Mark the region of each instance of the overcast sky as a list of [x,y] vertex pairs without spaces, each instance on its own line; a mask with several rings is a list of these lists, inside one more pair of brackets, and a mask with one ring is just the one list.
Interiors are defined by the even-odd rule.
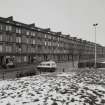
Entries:
[[42,28],[51,28],[52,32],[53,31],[59,32],[60,31],[65,34],[69,34],[73,37],[76,37],[81,38],[85,40],[92,41],[93,43],[94,39],[94,29],[93,25],[94,23],[98,23],[99,24],[97,27],[97,43],[98,43],[105,46],[105,0],[0,0],[0,16],[2,17],[6,17],[13,16],[14,18],[14,20],[30,24],[33,23],[37,24],[35,25]]

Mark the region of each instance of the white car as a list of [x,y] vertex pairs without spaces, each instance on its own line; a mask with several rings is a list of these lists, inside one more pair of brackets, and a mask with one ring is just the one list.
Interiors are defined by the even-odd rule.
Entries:
[[15,66],[13,62],[11,61],[7,63],[6,66],[9,67],[14,67]]
[[37,67],[38,70],[45,72],[54,72],[56,70],[57,66],[55,62],[51,60],[49,61],[44,61],[40,63]]

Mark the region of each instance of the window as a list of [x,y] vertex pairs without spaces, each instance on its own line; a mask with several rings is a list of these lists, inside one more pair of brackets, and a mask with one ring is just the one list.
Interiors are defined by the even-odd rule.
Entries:
[[27,56],[24,56],[24,62],[28,61],[27,60]]
[[16,41],[17,43],[21,43],[21,37],[16,37]]
[[58,46],[59,48],[59,44],[58,42]]
[[[5,41],[10,42],[14,41],[13,40],[13,36],[7,34],[5,37]],[[3,37],[3,36],[2,35],[2,37]]]
[[16,52],[21,53],[22,50],[20,45],[16,46]]
[[16,28],[16,33],[18,33],[18,28]]
[[26,35],[29,35],[31,33],[28,31],[27,30]]
[[35,32],[33,32],[33,36],[35,36]]
[[34,31],[32,36],[35,36],[35,32]]
[[51,37],[52,36],[48,35],[48,39],[51,39]]
[[[35,32],[33,31],[30,32],[31,36],[35,36]],[[27,33],[28,35],[30,34],[28,33]]]
[[35,44],[35,40],[33,40],[33,44]]
[[17,33],[21,34],[22,30],[20,28],[16,28],[16,33]]
[[13,40],[13,36],[9,36],[9,41],[12,42]]
[[46,64],[46,66],[50,66],[50,64]]
[[45,41],[44,43],[46,47],[47,43],[47,42]]
[[9,42],[12,41],[12,36],[11,36],[7,34],[5,38],[5,41]]
[[6,47],[6,52],[12,52],[12,47],[8,45]]
[[8,26],[6,26],[6,31],[8,31]]
[[48,46],[51,46],[51,42],[49,40],[48,42]]
[[26,43],[29,44],[29,38],[26,38]]
[[3,38],[1,34],[0,37],[0,41],[3,41]]
[[45,38],[47,38],[47,35],[45,33]]
[[2,44],[1,46],[0,44],[0,52],[2,52],[3,48]]
[[31,53],[34,53],[34,47],[31,47]]
[[0,30],[3,30],[3,27],[1,23],[0,26]]
[[6,25],[6,31],[11,31],[12,30],[12,26]]

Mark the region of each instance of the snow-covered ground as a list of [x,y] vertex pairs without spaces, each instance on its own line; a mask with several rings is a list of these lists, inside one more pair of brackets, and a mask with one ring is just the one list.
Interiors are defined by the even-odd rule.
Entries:
[[1,80],[0,83],[0,105],[105,105],[105,71],[103,70],[97,71],[85,71],[81,70],[83,71],[68,72],[66,73],[62,73],[44,74],[34,76],[26,77],[21,78],[12,80]]

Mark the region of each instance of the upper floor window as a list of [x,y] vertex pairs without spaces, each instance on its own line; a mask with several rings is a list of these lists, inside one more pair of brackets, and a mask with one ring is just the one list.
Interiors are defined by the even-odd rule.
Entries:
[[16,28],[16,33],[17,33],[21,34],[22,30],[20,28]]
[[48,42],[48,46],[51,46],[51,42],[49,40]]
[[58,48],[60,46],[58,42]]
[[60,37],[58,37],[58,41],[60,41]]
[[3,36],[1,34],[0,36],[0,41],[4,40],[3,39]]
[[[5,37],[5,41],[10,42],[14,41],[13,40],[13,36],[7,35]],[[2,37],[3,39],[3,36]]]
[[24,62],[28,61],[27,60],[27,56],[24,56]]
[[48,39],[51,39],[51,37],[52,36],[48,35]]
[[35,36],[35,32],[33,32],[32,36]]
[[8,25],[6,25],[6,31],[11,31],[12,30],[12,26]]
[[21,45],[17,45],[16,47],[16,51],[17,53],[21,53],[22,51]]
[[35,40],[33,40],[33,44],[35,44]]
[[31,33],[28,31],[27,30],[26,35],[29,35]]
[[26,43],[29,44],[30,42],[29,38],[26,38]]
[[3,30],[3,27],[1,23],[0,26],[0,30]]
[[17,43],[21,43],[21,37],[16,37],[16,41]]
[[12,47],[8,45],[6,45],[6,52],[12,52]]
[[47,43],[47,42],[45,41],[44,43],[46,47]]
[[3,48],[2,44],[1,46],[0,44],[0,52],[2,52]]
[[[33,31],[30,32],[31,36],[35,36],[35,32]],[[29,33],[26,34],[29,35]]]
[[45,38],[47,38],[47,35],[45,33]]

